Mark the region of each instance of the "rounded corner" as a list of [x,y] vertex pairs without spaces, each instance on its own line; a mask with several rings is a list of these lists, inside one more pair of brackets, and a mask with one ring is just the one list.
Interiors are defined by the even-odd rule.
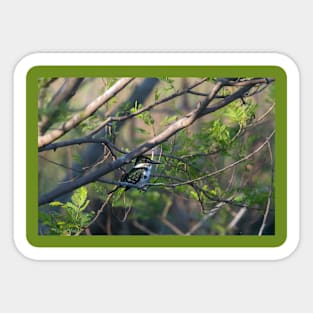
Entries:
[[13,75],[15,77],[19,76],[20,73],[22,73],[27,76],[30,72],[31,71],[38,66],[37,58],[42,54],[37,52],[32,52],[30,53],[25,55],[20,58],[14,66]]
[[300,241],[300,237],[298,236],[294,236],[290,238],[287,237],[280,245],[275,248],[276,249],[278,250],[278,253],[274,260],[279,261],[285,260],[286,259],[292,256],[297,250],[299,246]]
[[288,55],[288,54],[280,52],[276,52],[272,54],[274,55],[274,56],[278,61],[277,63],[276,61],[276,66],[282,70],[283,70],[286,76],[288,77],[288,72],[292,71],[292,74],[296,74],[299,78],[300,76],[300,70],[298,65],[295,59]]
[[24,240],[21,240],[15,236],[14,235],[14,240],[13,240],[15,248],[18,252],[21,255],[25,258],[29,260],[36,261],[38,260],[31,251],[36,247],[31,244],[28,239]]
[[39,245],[38,244],[37,235],[30,233],[28,229],[27,231],[27,226],[26,228],[22,227],[21,229],[17,227],[15,223],[14,227],[13,238],[13,242],[16,250],[24,257],[30,260],[40,260],[40,250],[41,246]]
[[[276,244],[271,247],[266,248],[270,250],[273,249],[272,260],[284,260],[294,254],[298,247],[300,242],[299,236],[285,234],[277,239]],[[32,238],[28,233],[27,235],[14,238],[14,243],[15,247],[22,256],[28,259],[36,261],[41,260],[43,250],[46,248],[36,244],[36,237]],[[272,64],[273,68],[277,67],[278,74],[282,75],[283,79],[289,78],[289,76],[295,76],[298,80],[300,76],[299,68],[294,59],[287,55],[282,53],[272,53],[271,61],[266,61]],[[35,74],[36,69],[40,68],[46,64],[39,64],[38,59],[43,53],[34,52],[23,56],[15,65],[14,70],[14,74],[20,81],[22,73],[24,78],[30,78],[30,75]],[[267,260],[271,260],[270,256]]]

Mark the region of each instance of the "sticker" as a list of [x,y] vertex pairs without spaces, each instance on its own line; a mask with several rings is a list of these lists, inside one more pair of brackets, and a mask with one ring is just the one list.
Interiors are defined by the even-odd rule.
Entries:
[[36,53],[25,57],[17,64],[14,75],[14,235],[16,247],[26,257],[37,260],[275,260],[287,257],[296,249],[299,239],[299,74],[295,63],[284,55],[273,53]]

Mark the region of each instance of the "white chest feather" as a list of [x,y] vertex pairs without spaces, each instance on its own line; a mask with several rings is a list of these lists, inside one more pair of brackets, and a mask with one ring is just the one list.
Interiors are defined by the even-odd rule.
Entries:
[[145,185],[149,180],[151,173],[152,165],[147,163],[140,163],[136,165],[135,166],[134,168],[139,170],[140,168],[142,171],[142,173],[140,181],[139,180],[138,185]]

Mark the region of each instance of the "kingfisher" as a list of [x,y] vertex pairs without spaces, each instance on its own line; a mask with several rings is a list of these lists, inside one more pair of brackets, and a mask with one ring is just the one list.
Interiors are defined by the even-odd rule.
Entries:
[[[136,159],[134,167],[129,170],[130,171],[126,173],[122,176],[120,181],[130,183],[136,185],[136,187],[146,190],[144,187],[148,182],[150,178],[153,164],[161,164],[160,162],[156,161],[153,160],[145,156],[140,156],[136,158]],[[117,186],[117,187],[113,189],[110,193],[111,193],[117,190],[121,186]],[[132,187],[128,186],[125,186],[127,187],[124,187],[126,191]]]

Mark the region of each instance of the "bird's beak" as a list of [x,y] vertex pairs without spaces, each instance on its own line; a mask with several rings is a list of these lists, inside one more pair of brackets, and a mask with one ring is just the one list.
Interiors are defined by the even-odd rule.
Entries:
[[162,163],[157,161],[151,160],[151,163],[154,164],[162,164]]

